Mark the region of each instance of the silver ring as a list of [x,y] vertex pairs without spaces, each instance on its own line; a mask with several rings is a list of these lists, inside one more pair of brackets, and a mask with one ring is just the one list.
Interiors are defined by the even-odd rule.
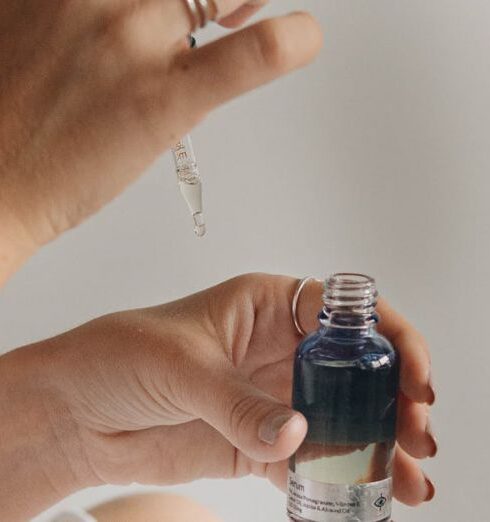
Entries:
[[184,0],[185,3],[191,18],[191,32],[195,32],[197,28],[204,28],[211,20],[215,20],[217,15],[217,8],[214,0]]
[[191,25],[191,32],[194,32],[200,24],[200,16],[196,0],[184,0],[185,3],[190,15],[192,27]]
[[209,1],[207,0],[197,0],[197,2],[201,17],[201,22],[200,27],[203,28],[207,25],[210,20],[210,8]]
[[299,299],[303,290],[308,283],[313,280],[317,279],[311,276],[309,276],[304,278],[299,281],[295,292],[293,298],[291,307],[292,319],[298,333],[303,337],[307,335],[307,333],[302,327],[299,321],[298,315],[297,315]]

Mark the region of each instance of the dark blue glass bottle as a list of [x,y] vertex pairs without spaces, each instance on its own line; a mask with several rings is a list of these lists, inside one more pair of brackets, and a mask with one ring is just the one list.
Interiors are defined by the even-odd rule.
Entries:
[[391,515],[392,481],[392,462],[395,443],[398,381],[398,357],[391,344],[376,331],[377,317],[375,313],[377,294],[374,279],[357,274],[337,274],[326,281],[324,298],[325,306],[319,317],[320,328],[305,339],[298,348],[294,366],[293,407],[304,415],[308,422],[308,431],[305,441],[290,461],[288,493],[288,510],[291,521],[300,522],[389,522]]

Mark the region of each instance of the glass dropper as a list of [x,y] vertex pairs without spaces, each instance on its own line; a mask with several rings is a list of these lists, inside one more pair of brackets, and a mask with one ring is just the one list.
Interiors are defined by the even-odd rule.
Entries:
[[194,231],[197,237],[203,237],[206,233],[206,227],[203,213],[202,192],[202,183],[190,136],[188,135],[181,139],[172,150],[175,163],[179,187],[182,195],[187,204],[194,221]]
[[[187,135],[176,144],[172,149],[177,175],[179,187],[182,195],[187,204],[194,221],[194,231],[197,237],[202,238],[206,233],[206,228],[203,211],[202,192],[202,182],[190,135]],[[189,35],[189,43],[191,48],[196,47],[196,39],[191,35]]]

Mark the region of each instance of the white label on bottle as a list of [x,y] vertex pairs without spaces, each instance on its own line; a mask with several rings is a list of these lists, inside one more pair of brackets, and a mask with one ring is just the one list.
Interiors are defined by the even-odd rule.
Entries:
[[391,517],[392,493],[392,478],[372,483],[352,485],[332,484],[327,484],[306,479],[290,471],[288,481],[288,514],[310,522],[379,522]]

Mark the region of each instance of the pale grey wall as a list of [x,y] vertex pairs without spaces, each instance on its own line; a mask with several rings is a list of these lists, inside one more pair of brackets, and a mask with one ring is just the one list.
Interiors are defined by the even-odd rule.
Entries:
[[[361,270],[377,276],[383,293],[424,331],[432,345],[439,398],[434,420],[442,445],[439,459],[426,465],[438,487],[437,501],[417,511],[397,507],[396,522],[480,522],[488,517],[488,413],[490,352],[487,346],[490,246],[489,174],[490,168],[490,3],[486,0],[358,0],[293,2],[282,0],[269,8],[269,14],[306,6],[319,17],[327,33],[326,47],[314,67],[261,90],[215,113],[193,135],[205,180],[209,236],[203,241],[194,240],[187,214],[178,196],[168,155],[120,199],[82,227],[42,251],[12,280],[0,298],[0,341],[5,348],[41,338],[108,311],[160,302],[194,291],[233,275],[254,270],[321,275],[334,270]],[[262,482],[251,480],[224,484],[203,482],[181,489],[214,506],[227,522],[266,522],[282,520],[283,498]],[[82,504],[95,494],[89,491],[74,499]],[[107,488],[96,493],[99,497],[116,491]]]

